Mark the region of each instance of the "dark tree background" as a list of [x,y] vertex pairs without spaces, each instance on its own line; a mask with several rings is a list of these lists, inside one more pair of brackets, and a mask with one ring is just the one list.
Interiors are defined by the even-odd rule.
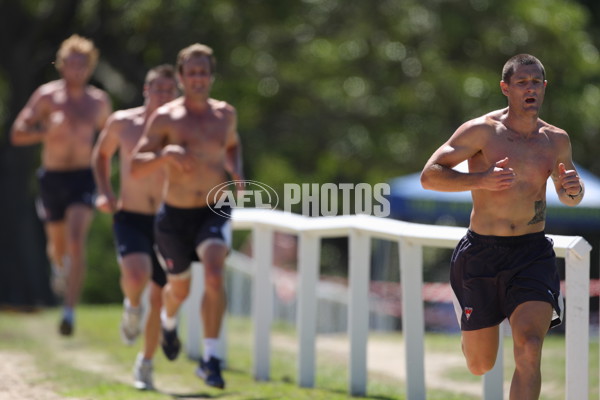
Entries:
[[[0,235],[0,304],[27,306],[53,303],[47,286],[48,272],[43,231],[33,206],[38,187],[33,174],[39,163],[39,146],[16,148],[9,144],[10,125],[36,86],[58,77],[52,63],[60,42],[74,32],[92,38],[101,51],[101,59],[92,82],[110,92],[115,109],[140,105],[142,81],[148,68],[166,62],[174,63],[178,50],[196,41],[213,46],[219,63],[213,95],[237,106],[248,178],[262,181],[281,191],[284,182],[384,182],[393,177],[420,170],[429,155],[462,121],[506,104],[498,86],[502,64],[511,56],[524,51],[538,56],[546,66],[549,83],[542,118],[567,130],[571,134],[575,161],[596,174],[600,174],[600,143],[598,136],[600,121],[599,55],[597,39],[600,29],[600,8],[596,1],[445,0],[357,0],[350,3],[339,0],[294,0],[290,1],[250,0],[161,1],[157,0],[0,0],[0,180],[2,220]],[[89,269],[83,301],[118,301],[120,297],[109,217],[97,214],[89,239]]]

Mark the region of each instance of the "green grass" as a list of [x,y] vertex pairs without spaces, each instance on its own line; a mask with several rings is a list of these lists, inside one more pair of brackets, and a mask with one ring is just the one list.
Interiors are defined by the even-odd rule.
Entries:
[[[64,339],[57,335],[58,310],[54,309],[28,314],[0,313],[0,351],[21,351],[32,355],[41,374],[34,376],[32,384],[51,385],[56,392],[66,397],[103,400],[164,399],[198,399],[215,398],[233,400],[301,399],[326,400],[348,399],[348,354],[334,357],[327,353],[318,353],[314,388],[301,388],[296,385],[296,358],[293,350],[273,346],[270,381],[257,383],[252,377],[252,323],[247,319],[227,318],[228,368],[224,373],[228,387],[223,391],[206,387],[194,374],[195,363],[182,355],[174,362],[168,362],[158,349],[155,359],[155,382],[160,391],[140,393],[131,387],[131,367],[140,345],[124,346],[119,340],[118,329],[121,306],[85,306],[78,307],[75,337]],[[564,336],[550,335],[546,340],[544,351],[543,384],[551,384],[556,397],[542,397],[542,400],[564,399]],[[366,399],[387,400],[404,400],[405,384],[398,379],[379,373],[369,373]],[[442,356],[459,354],[460,340],[457,335],[427,334],[425,342],[426,350]],[[598,344],[595,340],[590,347],[590,398],[598,398]],[[469,374],[463,364],[444,370],[444,377],[462,384],[478,384],[480,379]],[[427,388],[427,400],[461,400],[481,398]],[[401,335],[374,333],[369,338],[369,343],[385,342],[401,346]],[[509,380],[513,369],[510,338],[505,339],[505,379]],[[276,323],[273,328],[273,336],[286,338],[294,344],[294,330]]]

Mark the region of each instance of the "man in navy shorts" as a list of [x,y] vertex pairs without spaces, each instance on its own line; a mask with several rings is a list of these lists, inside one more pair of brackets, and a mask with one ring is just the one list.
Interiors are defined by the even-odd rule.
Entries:
[[206,247],[213,244],[230,248],[231,244],[231,224],[230,219],[231,211],[230,207],[222,207],[219,213],[215,213],[210,207],[188,208],[179,208],[163,204],[156,217],[156,229],[157,247],[165,265],[168,273],[182,277],[190,274],[190,266],[193,261],[199,261],[198,253],[202,254]]
[[[143,311],[142,306],[142,295],[150,280],[150,302],[144,329],[143,351],[138,354],[134,367],[134,386],[139,389],[153,389],[153,358],[160,339],[160,311],[162,304],[162,289],[166,283],[166,275],[159,263],[155,252],[154,229],[155,215],[162,200],[165,177],[164,171],[159,170],[139,180],[131,176],[131,152],[139,139],[149,118],[157,108],[174,99],[177,94],[177,84],[173,66],[165,64],[150,69],[146,75],[143,92],[145,103],[141,106],[116,112],[111,115],[94,148],[93,157],[93,166],[98,188],[96,205],[99,210],[113,215],[113,225],[121,275],[120,284],[125,299],[120,327],[121,338],[127,344],[131,345],[141,332]],[[120,192],[117,199],[111,185],[111,159],[119,151],[120,175]]]
[[[536,57],[519,53],[504,64],[500,86],[509,103],[507,108],[491,112],[466,122],[430,157],[421,174],[421,183],[425,189],[444,191],[471,191],[473,204],[468,232],[455,249],[451,264],[451,283],[457,299],[463,352],[472,374],[482,375],[494,367],[499,343],[499,325],[506,317],[510,322],[514,345],[515,368],[510,389],[510,400],[538,399],[541,387],[541,357],[543,340],[549,328],[560,323],[562,308],[558,275],[552,243],[545,235],[546,185],[550,176],[561,203],[571,206],[579,204],[584,194],[584,186],[573,164],[569,135],[564,131],[538,118],[547,83],[543,65]],[[468,159],[468,172],[463,173],[452,168]]]
[[43,143],[41,168],[38,172],[41,202],[38,211],[44,222],[47,239],[47,253],[52,266],[52,286],[57,295],[62,296],[64,305],[59,330],[62,335],[72,335],[74,327],[74,308],[80,297],[85,271],[85,246],[87,235],[93,216],[94,181],[90,167],[91,155],[96,133],[101,130],[112,109],[109,96],[106,92],[88,83],[97,63],[99,53],[91,40],[75,34],[63,41],[57,53],[56,66],[61,78],[42,85],[35,91],[17,117],[12,127],[11,138],[13,144],[21,146]]
[[451,260],[451,272],[450,281],[454,292],[459,302],[459,320],[462,331],[472,331],[498,325],[521,304],[528,301],[539,301],[551,303],[553,311],[550,327],[556,326],[562,322],[563,302],[560,292],[560,282],[552,240],[546,237],[544,233],[540,232],[516,236],[503,236],[481,235],[469,230],[457,246]]
[[132,174],[142,176],[163,167],[167,169],[167,180],[163,206],[156,218],[156,241],[167,272],[168,282],[165,287],[161,315],[163,337],[161,345],[166,356],[173,361],[181,349],[177,333],[177,311],[190,292],[190,269],[192,260],[199,259],[203,262],[205,287],[200,308],[204,333],[204,354],[195,373],[210,386],[224,389],[225,383],[221,373],[221,358],[218,340],[226,306],[224,282],[224,263],[230,247],[230,229],[226,210],[215,210],[207,195],[218,186],[216,195],[226,190],[228,178],[241,182],[243,178],[240,140],[237,131],[236,109],[226,102],[210,98],[216,63],[211,47],[196,43],[183,49],[178,54],[176,69],[183,96],[160,108],[151,118],[141,139],[133,153]]

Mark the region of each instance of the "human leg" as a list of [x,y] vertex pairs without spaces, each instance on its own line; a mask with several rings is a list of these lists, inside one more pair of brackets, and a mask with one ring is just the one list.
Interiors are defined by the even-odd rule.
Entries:
[[212,241],[203,247],[200,256],[204,265],[205,277],[205,287],[202,299],[201,309],[201,313],[204,329],[204,338],[219,338],[222,321],[226,307],[226,299],[223,275],[224,275],[224,263],[228,252],[228,248],[223,242],[217,241]]
[[66,233],[67,251],[70,261],[70,270],[67,293],[65,297],[65,304],[73,308],[79,300],[84,279],[86,262],[86,254],[85,250],[86,246],[87,236],[93,215],[93,210],[86,205],[76,204],[69,207],[66,214]]
[[146,285],[150,278],[151,260],[149,255],[144,253],[130,253],[120,258],[121,277],[120,282],[122,291],[125,297],[123,314],[120,327],[122,340],[127,344],[132,344],[140,333],[143,314],[143,310],[141,304],[141,298]]
[[45,228],[47,243],[46,248],[47,254],[51,264],[51,286],[54,293],[59,296],[63,296],[66,290],[66,286],[68,263],[66,240],[66,225],[64,220],[60,221],[49,221],[45,223]]
[[509,321],[510,321],[514,345],[515,370],[513,375],[510,392],[510,400],[521,400],[538,399],[541,387],[541,357],[544,338],[549,328],[552,317],[552,304],[542,301],[529,301],[519,305],[511,315]]
[[225,259],[228,253],[228,247],[222,240],[210,239],[199,246],[198,253],[204,264],[205,276],[205,286],[201,306],[201,315],[204,331],[204,356],[200,361],[197,371],[197,375],[206,381],[207,385],[223,389],[226,383],[221,376],[221,360],[218,352],[220,331],[226,307],[226,298],[223,277]]
[[180,307],[183,302],[187,297],[189,293],[191,276],[188,272],[181,275],[168,275],[168,282],[163,290],[163,303],[160,315],[162,330],[162,337],[161,346],[166,357],[170,360],[175,360],[179,353],[181,345],[177,335],[177,314]]
[[49,258],[52,263],[62,268],[64,259],[67,254],[66,235],[66,225],[64,220],[61,221],[53,221],[45,223],[45,228],[47,239],[47,243],[46,250]]
[[141,305],[141,299],[142,295],[151,275],[151,260],[149,255],[144,253],[131,253],[122,257],[119,264],[121,272],[120,284],[123,294],[129,301],[130,306],[136,308]]
[[[163,302],[162,306],[161,319],[165,327],[165,319],[169,319],[176,318],[179,309],[184,300],[186,299],[189,293],[191,277],[188,273],[183,276],[168,274],[168,281],[164,289],[162,298]],[[167,328],[170,328],[174,325],[171,323],[167,323]]]
[[492,369],[495,364],[499,342],[499,325],[470,331],[462,331],[461,340],[462,348],[469,370],[475,375],[482,375]]
[[160,335],[160,313],[162,305],[162,288],[154,282],[150,282],[150,303],[144,330],[144,335],[143,354],[145,359],[152,359],[159,343]]
[[[87,235],[93,215],[93,210],[86,205],[78,204],[74,204],[67,209],[66,216],[66,245],[68,257],[70,261],[69,270],[69,274],[67,278],[67,288],[64,299],[64,309],[63,321],[61,324],[61,333],[68,335],[72,334],[73,314],[73,310],[80,297],[85,273],[85,246],[87,239]],[[70,329],[66,326],[70,323]]]
[[162,304],[162,287],[151,281],[150,286],[150,303],[144,330],[143,350],[138,355],[134,367],[134,386],[141,390],[149,390],[154,388],[152,375],[153,371],[153,358],[160,339],[160,312]]

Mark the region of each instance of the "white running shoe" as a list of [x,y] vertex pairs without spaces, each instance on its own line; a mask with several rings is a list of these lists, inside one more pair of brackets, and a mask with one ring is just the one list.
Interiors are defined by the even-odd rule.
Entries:
[[153,369],[153,364],[152,360],[143,360],[143,354],[139,353],[136,359],[133,370],[134,378],[134,387],[139,390],[154,390],[152,375]]
[[141,325],[142,321],[143,310],[141,306],[136,308],[128,306],[124,303],[124,308],[120,328],[121,337],[124,343],[128,345],[132,345],[140,334],[142,329]]

